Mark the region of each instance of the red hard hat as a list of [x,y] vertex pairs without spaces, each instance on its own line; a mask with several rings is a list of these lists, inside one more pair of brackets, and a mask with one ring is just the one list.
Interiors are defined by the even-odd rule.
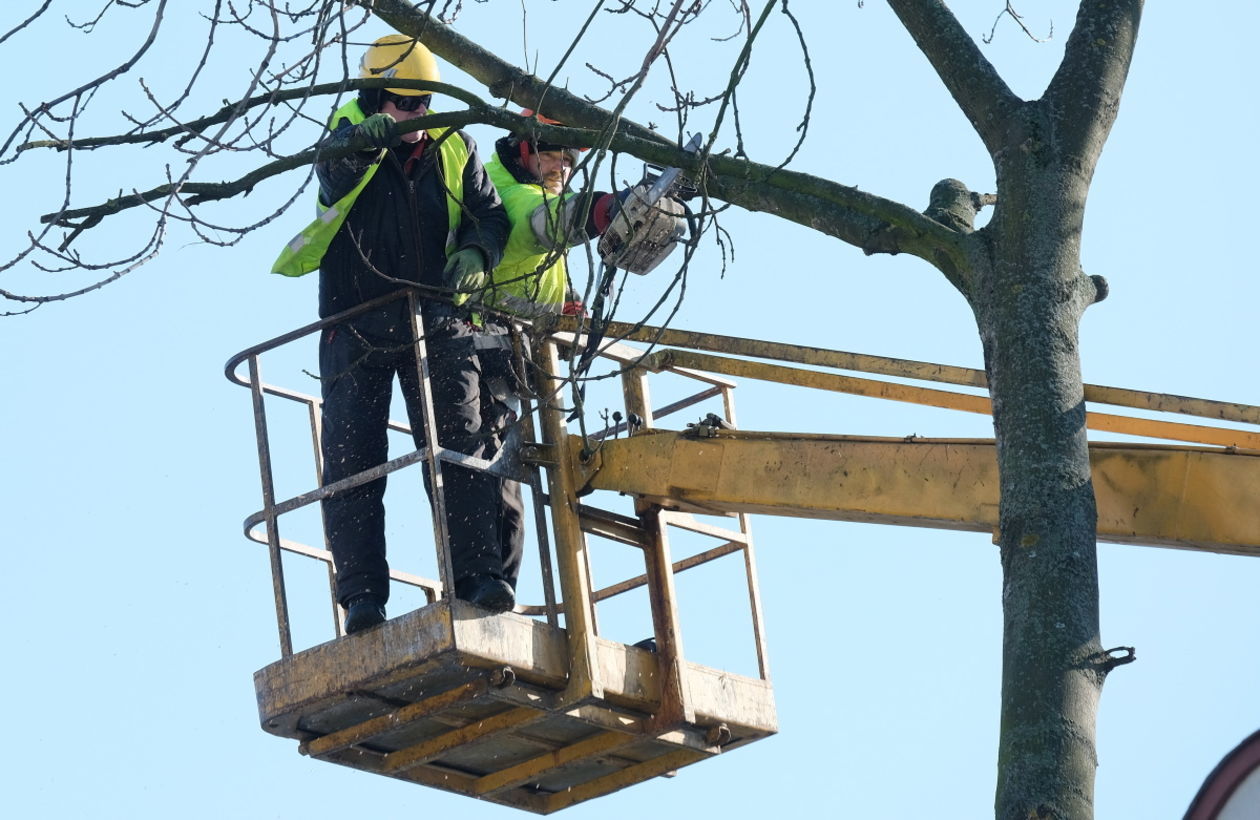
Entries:
[[[564,122],[536,113],[533,109],[527,108],[523,108],[520,113],[521,117],[537,119],[540,123],[559,126],[566,126]],[[547,144],[540,141],[539,150],[560,150],[570,148],[574,148],[581,152],[589,151],[589,147],[562,146],[556,146],[553,148],[542,147]],[[574,161],[576,164],[576,157]]]
[[544,115],[538,114],[532,109],[528,108],[523,108],[520,113],[520,116],[530,118],[536,118],[540,122],[551,125],[559,125],[563,127],[564,123]]

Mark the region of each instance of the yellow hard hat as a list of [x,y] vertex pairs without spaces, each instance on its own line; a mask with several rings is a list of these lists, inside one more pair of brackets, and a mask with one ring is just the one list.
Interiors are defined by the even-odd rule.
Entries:
[[[397,78],[402,79],[440,81],[436,60],[427,47],[410,37],[398,33],[379,38],[365,52],[360,63],[360,78]],[[424,89],[408,88],[387,88],[388,92],[402,96],[416,96],[433,93]]]

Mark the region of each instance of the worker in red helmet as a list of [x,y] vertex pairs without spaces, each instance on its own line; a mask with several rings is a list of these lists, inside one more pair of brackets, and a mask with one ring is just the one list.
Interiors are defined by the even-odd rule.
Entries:
[[[417,291],[427,352],[437,437],[443,447],[479,458],[485,455],[475,330],[467,312],[434,295],[478,291],[501,259],[509,229],[507,214],[476,153],[475,143],[465,132],[443,128],[398,133],[398,123],[425,115],[433,95],[424,87],[402,86],[365,90],[333,114],[324,147],[359,148],[345,156],[317,161],[320,216],[286,247],[272,270],[292,277],[319,268],[319,315],[325,319],[409,287]],[[414,323],[402,298],[325,328],[320,339],[323,481],[326,486],[385,462],[388,456],[387,426],[394,379],[400,382],[417,448],[425,447],[421,384],[414,357]],[[448,463],[441,468],[455,595],[495,612],[512,608],[518,560],[503,557],[497,531],[498,479],[483,472]],[[336,571],[336,599],[346,609],[345,632],[354,633],[383,622],[389,591],[383,505],[385,477],[332,494],[323,503],[325,525]],[[437,64],[429,50],[410,36],[392,35],[376,40],[362,57],[360,77],[438,82]]]
[[576,312],[564,254],[567,248],[600,236],[609,225],[618,197],[607,192],[579,193],[566,190],[573,171],[587,148],[544,141],[537,136],[534,122],[560,126],[558,121],[524,108],[520,127],[496,141],[495,152],[486,164],[487,172],[504,202],[512,226],[502,262],[495,268],[482,302],[503,311],[527,317],[551,313]]
[[[561,125],[558,121],[526,109],[521,112],[522,122],[512,132],[496,141],[495,152],[486,164],[487,172],[499,192],[512,225],[504,255],[479,301],[502,312],[529,318],[550,314],[584,315],[584,310],[568,277],[566,253],[571,246],[599,237],[608,227],[623,193],[568,191],[570,179],[586,148],[543,140],[537,134],[536,124]],[[516,422],[520,409],[519,367],[514,366],[506,325],[489,319],[478,338],[479,357],[483,367],[483,425],[496,434],[496,447],[510,452],[515,446]],[[521,554],[524,538],[524,510],[519,482],[502,478],[499,526],[504,555]]]

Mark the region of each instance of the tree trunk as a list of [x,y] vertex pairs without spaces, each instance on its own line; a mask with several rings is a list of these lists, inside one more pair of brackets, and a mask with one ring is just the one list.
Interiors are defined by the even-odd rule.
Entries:
[[997,203],[991,223],[975,233],[945,216],[962,215],[963,207],[929,209],[928,216],[967,235],[963,268],[935,263],[965,294],[977,318],[992,401],[1000,480],[1000,545],[1003,574],[1003,679],[995,814],[999,820],[1092,819],[1096,761],[1095,728],[1097,707],[1106,671],[1116,663],[1102,651],[1099,639],[1096,510],[1090,470],[1078,337],[1079,321],[1086,308],[1105,293],[1102,281],[1085,276],[1080,265],[1080,239],[1090,179],[1116,115],[1135,44],[1143,0],[1082,0],[1060,65],[1041,99],[1027,102],[1012,93],[941,0],[888,0],[991,152],[997,179]]
[[987,269],[975,279],[972,303],[981,335],[992,400],[1001,486],[1000,548],[1003,571],[1003,666],[996,818],[1091,818],[1096,764],[1095,719],[1106,667],[1099,636],[1095,502],[1090,469],[1078,340],[1079,318],[1096,297],[1095,284],[1080,271],[1078,238],[1089,179],[1051,153],[1053,146],[1040,140],[1042,109],[1029,105],[1023,127],[1014,129],[999,165],[999,204],[985,233],[993,248]]

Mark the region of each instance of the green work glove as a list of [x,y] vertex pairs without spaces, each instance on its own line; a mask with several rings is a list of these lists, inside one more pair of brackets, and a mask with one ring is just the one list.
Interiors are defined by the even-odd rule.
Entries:
[[363,120],[358,126],[358,131],[367,141],[370,146],[377,149],[392,147],[401,141],[394,131],[395,119],[389,113],[377,113]]
[[[450,255],[444,270],[446,282],[449,287],[461,294],[480,292],[488,284],[489,276],[485,271],[486,263],[482,252],[475,248],[466,248]],[[457,303],[465,301],[457,298]]]

